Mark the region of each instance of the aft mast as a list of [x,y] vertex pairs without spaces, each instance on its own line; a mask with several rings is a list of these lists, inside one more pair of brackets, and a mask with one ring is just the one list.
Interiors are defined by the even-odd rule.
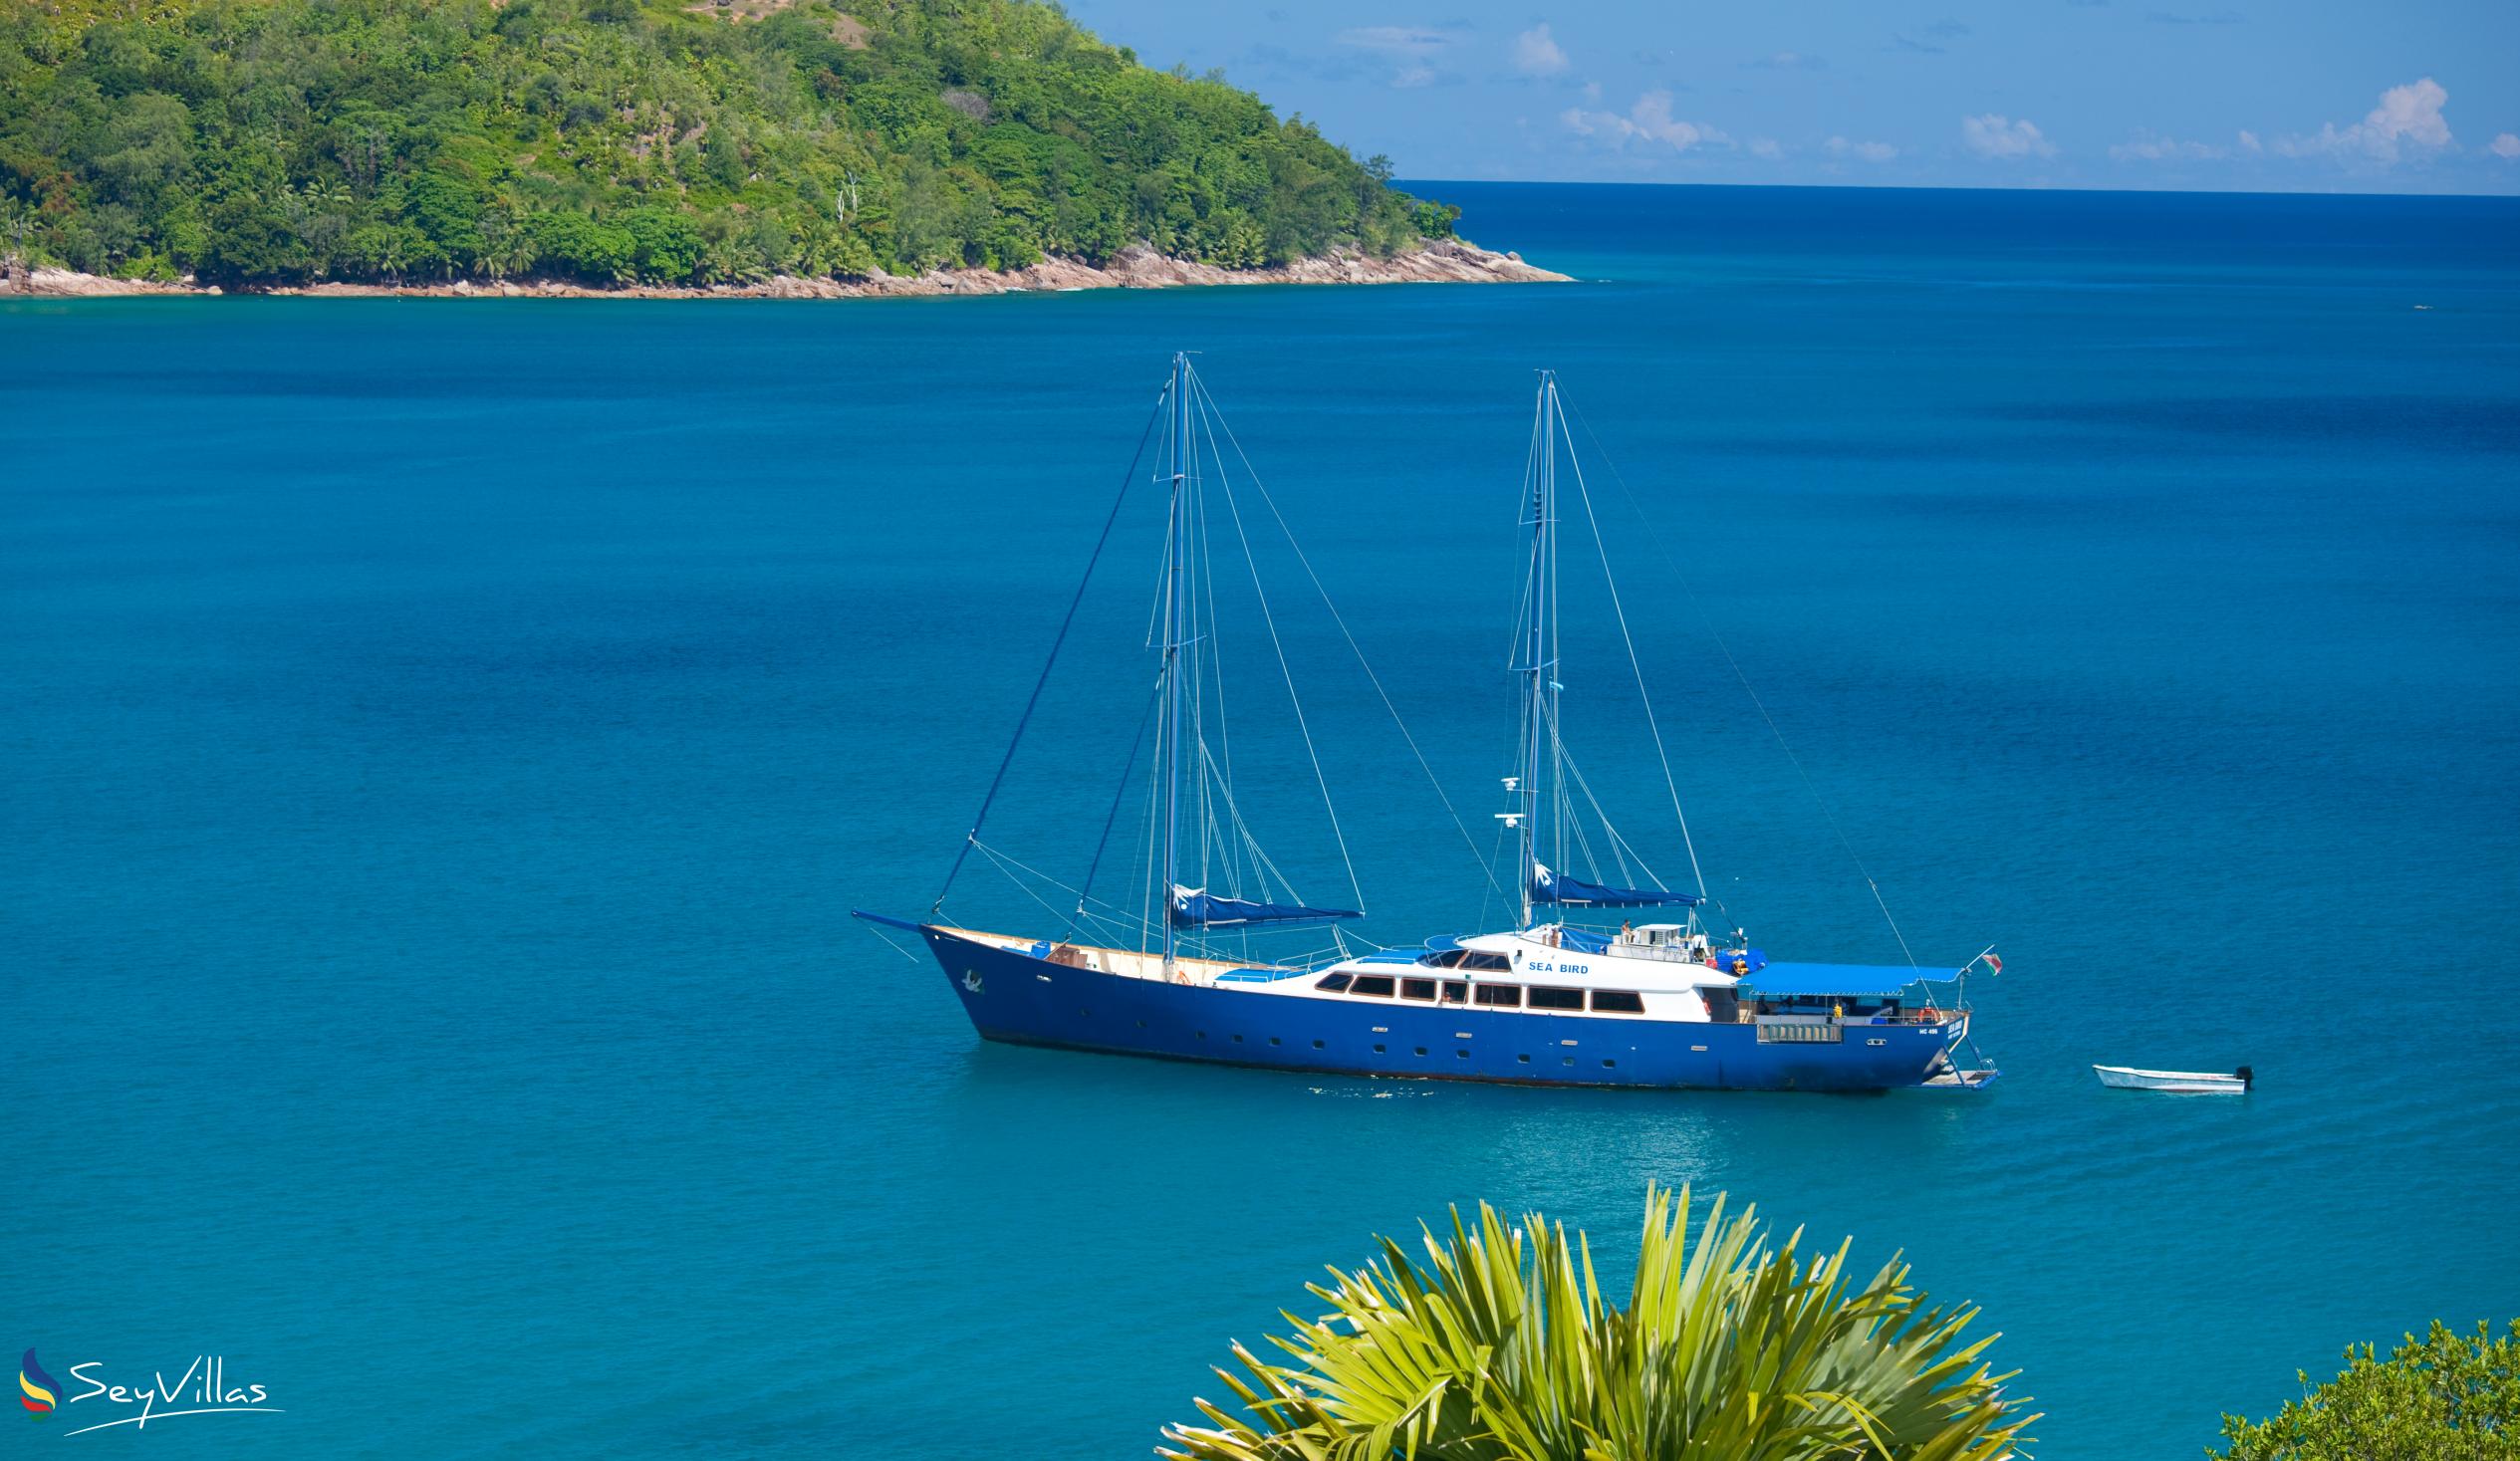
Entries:
[[1543,369],[1540,376],[1533,445],[1533,491],[1529,500],[1530,556],[1525,585],[1526,615],[1520,638],[1522,664],[1511,667],[1528,676],[1524,709],[1524,740],[1520,781],[1519,891],[1522,929],[1533,927],[1533,901],[1540,870],[1537,848],[1543,744],[1553,736],[1556,653],[1552,610],[1557,588],[1555,462],[1557,396],[1554,370]]
[[1168,980],[1175,969],[1177,933],[1170,906],[1178,888],[1181,701],[1180,673],[1188,613],[1186,573],[1188,525],[1189,428],[1188,354],[1175,353],[1169,388],[1170,407],[1168,468],[1170,499],[1165,585],[1163,662],[1166,779],[1161,856],[1163,865],[1163,971]]
[[[1526,465],[1529,557],[1510,672],[1526,676],[1516,775],[1505,780],[1516,810],[1498,815],[1519,829],[1522,930],[1560,908],[1600,909],[1699,904],[1702,893],[1682,894],[1665,888],[1609,821],[1561,738],[1559,499],[1557,469],[1560,443],[1566,434],[1564,409],[1554,369],[1539,372],[1532,442]],[[1677,794],[1605,551],[1602,569],[1682,840],[1689,838]],[[1565,442],[1596,549],[1603,545],[1571,439]],[[1552,842],[1547,861],[1540,859],[1541,818],[1545,799]],[[1588,834],[1580,811],[1587,805],[1600,824],[1601,842]],[[1570,854],[1583,858],[1586,873],[1579,878],[1568,869]],[[1605,869],[1596,864],[1605,853],[1615,866]],[[1632,887],[1638,873],[1651,885]]]

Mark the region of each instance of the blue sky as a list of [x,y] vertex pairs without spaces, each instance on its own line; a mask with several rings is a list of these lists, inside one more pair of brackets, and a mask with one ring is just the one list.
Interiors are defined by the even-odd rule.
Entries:
[[1794,0],[1790,3],[1620,0],[1534,5],[1457,0],[1262,0],[1246,6],[1130,0],[1066,0],[1074,18],[1152,65],[1215,69],[1364,154],[1387,152],[1403,176],[1472,179],[2520,193],[2520,0]]

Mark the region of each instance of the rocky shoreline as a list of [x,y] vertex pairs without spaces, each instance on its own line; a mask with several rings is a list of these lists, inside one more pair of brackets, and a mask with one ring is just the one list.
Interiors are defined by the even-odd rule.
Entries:
[[[1241,270],[1172,259],[1140,244],[1122,251],[1100,266],[1057,257],[1017,270],[938,270],[915,276],[875,275],[861,280],[777,278],[747,284],[682,287],[633,285],[607,288],[547,280],[389,285],[327,283],[254,292],[282,296],[333,297],[709,299],[834,299],[1059,292],[1095,289],[1271,284],[1525,283],[1568,281],[1571,277],[1526,263],[1515,253],[1496,253],[1458,240],[1442,240],[1386,259],[1344,250],[1275,267]],[[79,297],[222,294],[217,286],[126,280],[56,269],[41,268],[0,279],[0,295]]]

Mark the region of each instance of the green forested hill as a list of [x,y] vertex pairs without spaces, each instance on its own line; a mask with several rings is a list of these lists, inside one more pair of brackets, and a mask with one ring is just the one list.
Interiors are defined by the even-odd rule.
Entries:
[[1346,243],[1382,254],[1450,229],[1452,212],[1389,190],[1384,161],[1364,162],[1221,80],[1155,72],[1080,30],[1053,6],[1012,0],[0,0],[0,245],[84,270],[240,284],[543,275],[593,281],[704,282],[1033,263],[1047,253],[1096,261],[1141,238],[1167,254],[1235,267],[1277,263]]

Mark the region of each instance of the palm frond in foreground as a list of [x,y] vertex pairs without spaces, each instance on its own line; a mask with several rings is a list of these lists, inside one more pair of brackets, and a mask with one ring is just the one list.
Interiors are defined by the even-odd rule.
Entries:
[[1473,1225],[1453,1209],[1448,1239],[1424,1232],[1422,1263],[1386,1237],[1377,1263],[1310,1291],[1333,1309],[1318,1321],[1285,1315],[1295,1335],[1272,1339],[1295,1363],[1271,1364],[1234,1344],[1241,1372],[1217,1370],[1242,1408],[1195,1400],[1208,1424],[1167,1427],[1159,1454],[1181,1461],[1816,1461],[1820,1458],[1878,1458],[1882,1461],[1996,1461],[2018,1454],[2034,1416],[1980,1357],[1996,1337],[1962,1341],[1976,1309],[1928,1309],[1896,1256],[1860,1287],[1850,1282],[1846,1248],[1806,1261],[1797,1232],[1775,1247],[1749,1208],[1728,1219],[1720,1194],[1688,1244],[1689,1193],[1649,1189],[1638,1272],[1625,1310],[1607,1304],[1585,1238],[1532,1213],[1512,1227],[1483,1202]]

